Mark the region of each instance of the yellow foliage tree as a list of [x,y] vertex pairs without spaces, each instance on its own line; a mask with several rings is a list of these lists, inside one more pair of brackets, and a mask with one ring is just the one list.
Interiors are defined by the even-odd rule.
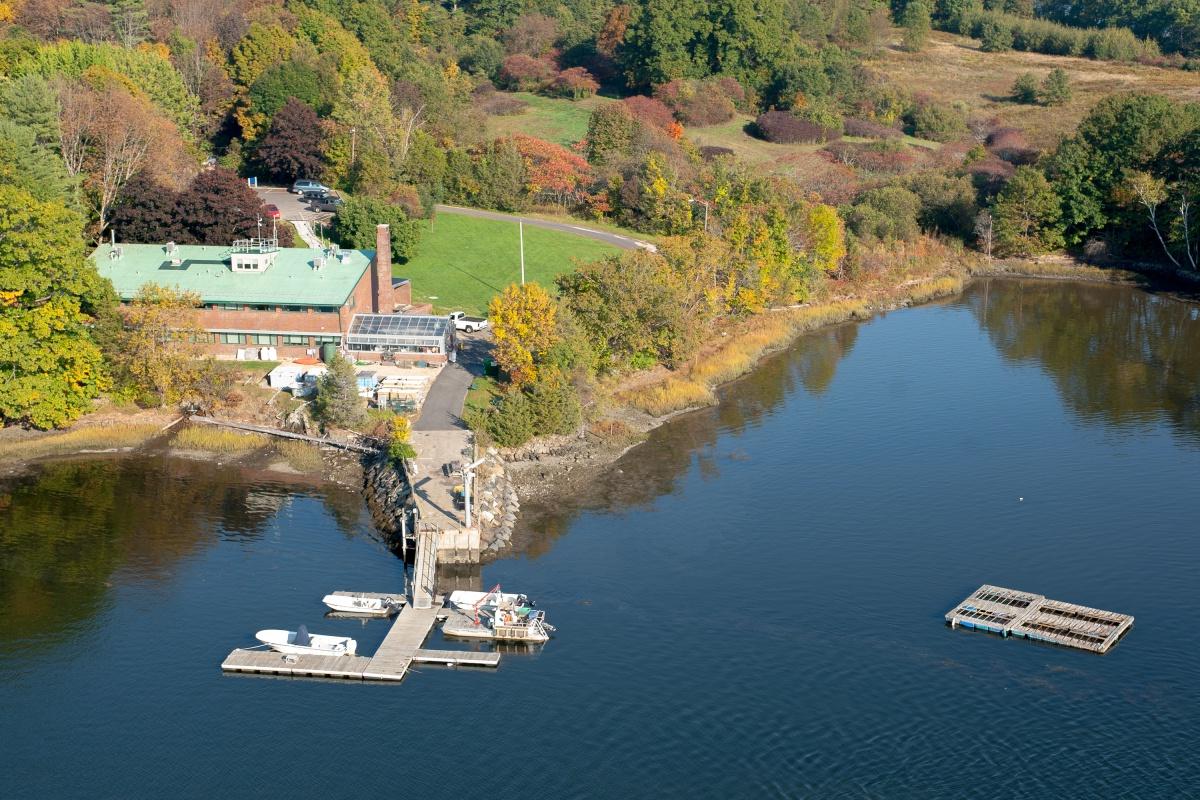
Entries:
[[148,283],[142,287],[124,314],[124,328],[115,364],[135,386],[152,395],[162,404],[177,402],[189,393],[200,374],[201,339],[205,333],[199,323],[196,309],[202,304],[198,295]]
[[489,302],[489,319],[496,345],[494,354],[497,362],[508,375],[513,387],[521,387],[537,380],[537,364],[557,342],[557,304],[548,292],[537,283],[528,283],[522,286],[512,284]]
[[840,270],[842,260],[847,253],[844,222],[833,207],[822,203],[808,203],[802,209],[797,223],[793,231],[793,244],[800,252],[802,258],[806,259],[817,269],[827,274],[834,274]]

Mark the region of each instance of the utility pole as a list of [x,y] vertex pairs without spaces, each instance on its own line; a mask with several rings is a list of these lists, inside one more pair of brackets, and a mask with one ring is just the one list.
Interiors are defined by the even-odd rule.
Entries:
[[520,282],[523,287],[525,283],[525,262],[524,255],[523,232],[523,220],[518,219],[519,229],[520,264],[521,281]]
[[471,528],[471,484],[474,474],[474,470],[483,463],[485,459],[480,459],[462,468],[462,474],[464,482],[465,527]]

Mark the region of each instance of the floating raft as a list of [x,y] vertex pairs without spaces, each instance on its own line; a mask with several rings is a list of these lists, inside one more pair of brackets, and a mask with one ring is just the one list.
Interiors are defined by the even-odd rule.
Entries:
[[1104,654],[1129,631],[1135,620],[1132,616],[1049,599],[1045,596],[984,584],[945,616],[950,625],[1039,640]]

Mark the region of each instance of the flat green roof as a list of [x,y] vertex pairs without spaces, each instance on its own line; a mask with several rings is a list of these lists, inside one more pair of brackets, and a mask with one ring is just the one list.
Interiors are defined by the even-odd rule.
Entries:
[[[329,258],[321,269],[315,269],[315,260],[325,255],[321,250],[305,248],[279,248],[272,266],[261,272],[233,272],[230,265],[231,246],[177,245],[173,256],[168,254],[166,245],[117,243],[120,257],[113,258],[111,245],[102,245],[91,256],[100,274],[111,280],[120,299],[131,300],[143,285],[153,283],[199,294],[205,303],[236,303],[253,305],[341,306],[346,302],[374,256],[374,251],[342,250],[348,260]],[[173,257],[180,261],[178,267],[172,264]]]

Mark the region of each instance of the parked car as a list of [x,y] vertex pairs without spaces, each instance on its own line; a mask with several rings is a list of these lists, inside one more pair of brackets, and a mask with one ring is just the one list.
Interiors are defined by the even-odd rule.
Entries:
[[488,327],[488,319],[479,317],[470,317],[461,311],[449,313],[449,318],[457,330],[464,331],[470,333]]
[[272,219],[278,219],[282,216],[279,209],[275,204],[266,204],[264,207],[264,213],[267,218]]
[[307,190],[301,193],[301,198],[305,200],[312,201],[321,200],[329,196],[330,192],[327,188],[323,187],[319,189],[313,189]]
[[344,201],[338,194],[332,193],[311,201],[310,208],[315,211],[322,212],[337,212],[344,203]]
[[302,194],[311,191],[317,190],[327,192],[331,190],[318,181],[307,179],[296,180],[291,189],[291,193]]

